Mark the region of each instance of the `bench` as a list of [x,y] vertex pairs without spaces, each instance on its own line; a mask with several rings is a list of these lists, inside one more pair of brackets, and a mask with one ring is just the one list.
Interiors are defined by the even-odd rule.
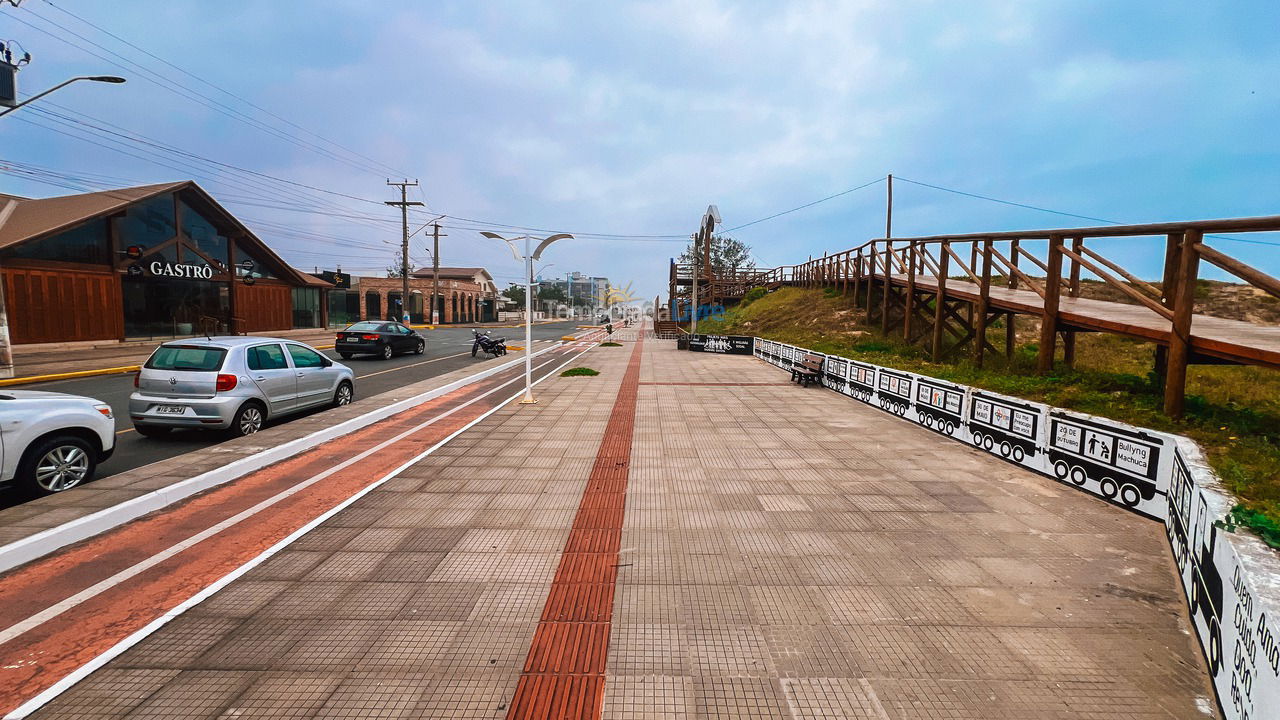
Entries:
[[810,354],[805,356],[801,362],[792,367],[792,381],[802,383],[806,388],[811,382],[820,381],[822,374],[822,369],[824,358]]

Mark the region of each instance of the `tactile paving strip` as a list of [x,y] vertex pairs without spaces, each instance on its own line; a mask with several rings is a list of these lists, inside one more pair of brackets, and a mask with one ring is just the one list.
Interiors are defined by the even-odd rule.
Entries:
[[640,370],[642,340],[636,340],[629,362],[549,593],[507,716],[508,720],[540,718],[599,718],[601,711],[625,503]]

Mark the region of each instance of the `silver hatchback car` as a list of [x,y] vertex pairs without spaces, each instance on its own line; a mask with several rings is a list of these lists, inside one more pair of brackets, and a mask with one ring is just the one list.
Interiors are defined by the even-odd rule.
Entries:
[[354,374],[349,367],[336,362],[303,343],[280,338],[235,336],[172,341],[157,347],[135,378],[135,390],[130,397],[129,410],[134,427],[143,436],[159,436],[174,428],[229,429],[234,436],[256,433],[266,420],[324,405],[339,406],[349,404],[354,397]]

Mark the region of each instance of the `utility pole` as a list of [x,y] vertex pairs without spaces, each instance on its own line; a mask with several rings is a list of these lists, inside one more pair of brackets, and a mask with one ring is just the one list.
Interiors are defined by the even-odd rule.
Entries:
[[432,325],[437,325],[441,322],[437,310],[437,297],[439,293],[439,240],[441,236],[439,222],[433,224],[434,231],[433,235],[434,241],[433,252],[432,256],[433,260],[433,292],[431,300],[431,311],[430,316]]
[[700,279],[698,274],[699,262],[699,244],[701,239],[702,229],[700,228],[698,233],[692,236],[694,243],[694,247],[692,255],[693,265],[691,272],[693,281],[691,311],[691,325],[690,334],[697,334],[698,296],[698,284]]
[[885,238],[888,239],[892,237],[892,221],[893,199],[893,177],[891,173],[887,177],[887,194],[886,217],[886,225]]
[[409,236],[407,216],[407,210],[409,206],[423,206],[424,203],[416,201],[407,201],[407,186],[418,186],[417,180],[410,182],[406,180],[399,182],[386,181],[388,186],[398,186],[401,191],[401,201],[386,201],[385,204],[400,207],[402,211],[402,276],[401,319],[404,324],[409,324],[409,246],[408,242]]

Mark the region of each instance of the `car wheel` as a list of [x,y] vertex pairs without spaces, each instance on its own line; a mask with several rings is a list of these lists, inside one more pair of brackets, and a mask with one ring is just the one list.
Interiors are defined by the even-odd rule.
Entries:
[[234,437],[241,437],[253,434],[260,430],[264,422],[265,418],[262,407],[254,402],[249,402],[242,405],[235,415],[229,430]]
[[416,345],[414,351],[415,354],[420,355],[424,354],[426,348],[425,341],[419,340]]
[[393,355],[393,351],[392,347],[388,344],[383,347],[380,352],[380,356],[382,360],[387,360],[391,359]]
[[166,435],[170,432],[171,428],[163,426],[141,425],[135,425],[134,428],[137,433],[144,437],[160,437]]
[[339,354],[342,359],[347,360],[351,359],[354,353],[346,352],[340,352]]
[[64,491],[91,479],[96,467],[95,451],[89,442],[75,436],[63,435],[44,439],[30,449],[18,471],[18,479],[31,490],[41,494],[51,494]]
[[354,396],[353,387],[349,382],[343,381],[339,385],[335,392],[333,403],[333,407],[340,407],[351,403]]

